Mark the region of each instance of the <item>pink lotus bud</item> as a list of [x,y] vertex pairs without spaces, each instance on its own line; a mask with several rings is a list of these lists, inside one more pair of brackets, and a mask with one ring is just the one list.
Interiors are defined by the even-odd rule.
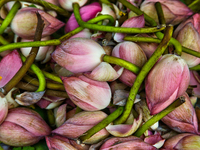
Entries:
[[74,38],[80,37],[83,38],[90,38],[92,34],[89,29],[85,29],[76,34],[70,37],[69,39]]
[[151,115],[157,114],[168,106],[179,97],[184,94],[189,84],[190,76],[188,67],[186,63],[181,57],[171,54],[167,54],[161,57],[161,58],[155,65],[151,70],[147,76],[145,83],[146,98],[148,107],[151,113]]
[[[95,111],[91,112],[85,111],[83,111],[79,113],[68,119],[64,124],[52,131],[53,134],[57,134],[71,139],[75,139],[91,128],[95,125],[102,121],[103,119],[107,117],[107,116],[104,112],[100,111]],[[91,144],[96,143],[104,138],[105,138],[110,134],[104,129],[102,129],[94,135],[88,139],[83,142],[86,144]]]
[[66,120],[66,114],[67,104],[64,104],[54,109],[54,114],[55,118],[56,126],[57,127],[61,126]]
[[[50,55],[54,50],[55,47],[53,46],[42,46],[44,47],[40,47],[35,59],[37,61],[43,61],[40,63],[45,63],[51,59],[51,55]],[[31,47],[22,47],[24,48],[20,48],[20,49],[22,53],[25,57],[29,56],[30,50],[31,52]],[[49,37],[51,36],[47,36],[43,38],[42,37],[41,41],[44,41],[52,39]],[[21,42],[28,42],[33,41],[33,40],[22,39]]]
[[194,150],[199,148],[200,146],[200,136],[198,135],[187,133],[181,133],[183,134],[179,134],[167,140],[166,141],[163,146],[162,149],[171,150],[175,149],[178,150],[192,150],[192,149]]
[[[81,18],[84,20],[82,21],[87,21],[95,17],[97,13],[101,11],[102,10],[101,6],[98,2],[94,2],[90,4],[82,7],[80,8],[80,12]],[[78,26],[79,28],[79,26],[73,13],[72,14],[67,22],[65,27],[65,31],[66,33],[71,31],[77,28]],[[89,10],[91,11],[88,11]]]
[[130,137],[121,138],[117,137],[113,137],[109,139],[104,143],[103,144],[100,148],[99,150],[107,150],[111,149],[115,150],[119,149],[120,150],[126,149],[127,150],[140,150],[138,149],[142,150],[140,149],[147,150],[155,150],[157,149],[153,146],[145,142],[141,139],[137,137],[133,136],[128,136]]
[[8,103],[6,98],[1,92],[0,94],[0,124],[4,121],[7,116],[8,112]]
[[[182,45],[186,47],[194,50],[198,52],[200,52],[200,23],[199,25],[200,18],[200,14],[197,13],[195,14],[184,22],[183,22],[176,28],[174,32],[174,36]],[[198,65],[200,62],[200,58],[193,56],[183,52],[181,56],[186,62],[190,68],[191,67]]]
[[81,7],[87,3],[87,0],[58,0],[60,5],[62,6],[60,7],[62,7],[68,11],[73,11],[73,7],[72,4],[74,3],[78,3],[80,7]]
[[123,67],[117,66],[113,68],[109,63],[105,62],[101,62],[92,72],[88,72],[84,73],[84,75],[91,79],[99,81],[113,81],[117,79],[122,73],[124,69]]
[[20,56],[17,51],[18,50],[15,50],[5,56],[0,62],[0,66],[1,70],[0,75],[0,87],[2,87],[6,85],[13,77],[18,71],[21,67],[22,66],[22,62]]
[[33,39],[35,34],[37,23],[37,18],[36,13],[38,12],[41,16],[44,21],[45,26],[44,27],[43,31],[42,36],[43,37],[53,34],[55,32],[63,26],[65,24],[54,17],[50,15],[44,11],[37,8],[30,7],[26,7],[19,10],[13,19],[11,23],[11,28],[15,34],[16,34],[22,38],[27,39]]
[[161,119],[167,126],[178,132],[183,132],[196,133],[197,135],[198,131],[198,123],[197,118],[194,107],[193,106],[186,92],[185,94],[181,96],[185,99],[185,103],[178,107],[173,111]]
[[166,24],[171,24],[176,25],[178,24],[185,19],[193,14],[192,10],[190,10],[188,6],[187,6],[179,0],[146,0],[141,4],[140,9],[143,11],[152,18],[158,23],[158,17],[156,11],[155,6],[154,6],[156,2],[160,2],[162,7],[166,22]]
[[[139,15],[141,16],[132,17],[123,22],[124,23],[120,26],[123,27],[125,27],[134,28],[132,27],[136,28],[140,28],[144,27],[145,24],[144,15]],[[114,37],[112,38],[117,42],[122,42],[124,37],[125,37],[126,34],[122,33],[115,33]]]
[[43,0],[45,1],[53,4],[59,6],[60,5],[58,0]]
[[107,131],[114,136],[121,137],[126,137],[131,135],[138,129],[142,122],[142,110],[140,109],[138,113],[139,113],[139,117],[136,119],[132,120],[132,124],[125,124],[113,125],[109,124],[106,128]]
[[[138,66],[138,67],[142,67],[147,60],[146,56],[142,49],[141,50],[140,46],[133,42],[122,42],[115,46],[112,52],[112,56],[118,57],[122,59],[126,60]],[[126,69],[125,68],[122,74],[119,78],[122,82],[131,87],[133,84],[135,80],[136,76],[134,73]]]
[[59,46],[56,49],[52,54],[52,57],[56,63],[57,63],[61,66],[74,73],[79,73],[84,72],[91,71],[97,66],[101,63],[101,58],[105,53],[105,52],[101,46],[93,40],[85,38],[73,38],[65,41]]
[[82,75],[76,75],[78,76],[64,77],[62,78],[66,90],[70,98],[73,102],[73,103],[84,110],[91,111],[100,110],[106,108],[109,104],[111,100],[111,90],[107,82],[102,82],[93,80],[86,77]]
[[190,83],[188,83],[192,86],[197,86],[193,88],[192,93],[193,95],[198,97],[199,99],[200,97],[200,78],[199,74],[195,71],[190,71]]
[[50,128],[37,112],[34,111],[30,109],[21,107],[17,107],[9,110],[7,117],[4,122],[0,125],[0,141],[11,146],[26,146],[34,144],[38,142],[38,141],[51,133],[51,129]]

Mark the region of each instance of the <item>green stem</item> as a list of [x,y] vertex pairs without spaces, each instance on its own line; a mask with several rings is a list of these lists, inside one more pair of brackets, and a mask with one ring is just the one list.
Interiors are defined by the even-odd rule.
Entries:
[[[68,94],[64,91],[60,91],[47,89],[46,88],[45,93],[46,95],[58,97],[69,98]],[[20,81],[16,86],[17,87],[24,90],[33,92],[37,90],[39,88],[35,86],[25,82]]]
[[3,21],[0,27],[0,35],[3,34],[3,33],[8,26],[11,22],[18,10],[21,6],[21,3],[18,1],[16,1],[11,9],[6,17]]
[[[66,16],[64,17],[69,17],[70,15],[70,13],[64,9],[51,3],[47,2],[44,0],[21,0],[20,1],[27,2],[40,5],[46,8],[47,9],[53,10],[57,12],[61,15]],[[0,2],[0,8],[5,4],[8,2],[13,1],[18,1],[20,0],[2,0]]]
[[1,34],[0,37],[0,43],[2,43],[4,45],[9,44],[9,43]]
[[200,65],[196,65],[196,66],[189,68],[190,70],[195,71],[200,71]]
[[155,123],[160,120],[175,109],[185,102],[185,100],[179,98],[169,105],[169,106],[159,113],[155,115],[142,125],[134,134],[134,136],[140,137],[144,132],[150,128],[150,126],[151,126]]
[[44,76],[50,79],[59,83],[63,84],[62,79],[61,81],[60,77],[57,76],[48,72],[44,71],[41,72],[45,75]]
[[84,133],[77,139],[80,140],[81,143],[90,138],[90,137],[104,128],[112,122],[121,115],[124,109],[125,108],[121,106],[119,107],[112,113],[99,123]]
[[[1,90],[5,95],[21,80],[28,70],[33,63],[38,52],[39,47],[33,47],[31,50],[31,51],[24,64],[23,65],[10,81],[2,88],[1,89]],[[42,33],[44,25],[44,22],[39,14],[37,12],[38,22],[35,35],[34,40],[35,41],[37,41],[41,40]]]
[[[138,8],[133,5],[127,1],[123,0],[117,0],[132,11],[139,15],[144,14],[145,21],[147,22],[152,26],[157,26],[157,24],[154,20],[154,19],[145,14],[145,13]],[[176,53],[179,55],[181,55],[182,51],[182,47],[181,45],[176,39],[172,38],[170,40],[170,44],[174,45],[176,50]],[[157,32],[155,33],[157,37],[158,37],[161,41],[164,35],[162,34],[164,33],[159,32]]]
[[120,65],[118,66],[124,67],[124,68],[129,70],[136,74],[138,74],[140,72],[140,68],[132,63],[131,63],[128,61],[121,59],[120,58],[107,55],[104,55],[103,57],[103,61],[106,62],[113,64]]
[[155,5],[155,6],[157,13],[159,21],[159,22],[161,25],[165,25],[166,24],[164,15],[161,4],[160,2],[156,2]]
[[[46,86],[46,82],[45,77],[43,73],[39,67],[37,65],[33,64],[32,63],[31,67],[30,67],[33,72],[37,75],[39,82],[39,86],[37,90],[34,92],[38,92],[45,91]],[[20,55],[23,62],[27,61],[26,60],[26,57],[21,54],[22,55]]]
[[173,27],[168,25],[165,31],[165,35],[162,40],[161,42],[155,51],[149,59],[144,65],[141,70],[137,76],[131,89],[130,92],[127,102],[125,106],[125,110],[120,118],[113,123],[117,124],[120,124],[124,122],[125,122],[129,115],[132,109],[136,96],[141,85],[145,78],[148,73],[158,60],[162,54],[163,54],[169,43],[169,41],[172,35],[173,29]]
[[155,27],[143,28],[130,28],[122,27],[106,26],[94,24],[91,24],[83,21],[80,15],[79,9],[79,5],[77,3],[73,3],[73,8],[75,17],[79,25],[85,28],[91,29],[94,30],[102,31],[107,32],[124,33],[152,33],[160,31],[165,29],[165,27],[161,27],[159,28]]
[[[57,90],[65,91],[65,88],[63,84],[59,84],[48,82],[46,82],[46,86],[48,89],[52,89]],[[36,86],[39,86],[39,81],[38,80],[27,75],[26,74],[23,78],[25,81]]]
[[188,7],[195,13],[199,13],[200,9],[199,5],[200,7],[200,0],[194,0],[191,4],[190,3]]
[[200,58],[200,52],[198,52],[194,50],[192,50],[183,46],[182,48],[184,53],[185,52],[186,53]]

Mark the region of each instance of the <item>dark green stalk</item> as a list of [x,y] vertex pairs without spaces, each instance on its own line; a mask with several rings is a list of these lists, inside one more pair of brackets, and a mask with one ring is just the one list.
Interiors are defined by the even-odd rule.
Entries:
[[142,125],[134,134],[134,136],[140,137],[144,132],[150,128],[150,126],[151,126],[155,123],[160,120],[175,109],[185,102],[185,100],[179,98],[169,105],[169,106],[159,113],[155,115]]
[[18,1],[16,1],[11,9],[6,17],[3,21],[0,27],[0,35],[4,33],[5,30],[11,22],[18,10],[21,6],[21,3]]
[[200,52],[198,52],[194,50],[192,50],[183,46],[182,48],[184,53],[185,52],[186,53],[200,58]]
[[44,71],[42,71],[42,72],[46,78],[48,78],[59,83],[63,84],[62,79],[61,81],[60,77],[57,76],[48,72]]
[[43,0],[1,0],[0,3],[0,8],[5,4],[8,2],[13,1],[22,1],[31,3],[40,5],[46,8],[47,9],[53,10],[57,12],[58,13],[63,16],[68,17],[70,16],[70,13],[66,10],[62,8],[51,3],[47,2]]
[[[57,90],[65,91],[65,88],[63,84],[59,84],[48,82],[46,82],[46,88],[50,89]],[[27,75],[26,74],[23,78],[25,81],[36,86],[39,86],[39,81],[38,80]]]
[[4,45],[9,44],[9,43],[1,34],[0,36],[0,43]]
[[[38,92],[45,91],[46,86],[46,82],[45,77],[43,73],[39,67],[37,65],[33,64],[32,64],[30,68],[36,75],[38,78],[39,82],[39,86],[37,90],[34,92]],[[21,54],[22,55],[20,55],[23,62],[27,61],[26,60],[26,57]]]
[[112,113],[99,123],[84,133],[78,138],[78,142],[79,141],[82,143],[84,143],[84,141],[90,138],[90,137],[104,128],[112,122],[121,115],[124,109],[125,108],[121,106],[119,107]]
[[199,13],[200,11],[200,6],[199,8],[200,4],[200,0],[193,0],[193,1],[188,7],[195,13]]
[[144,65],[141,69],[141,70],[137,76],[131,89],[130,92],[127,102],[125,106],[125,110],[120,118],[113,123],[118,124],[124,123],[130,114],[131,111],[137,94],[141,85],[145,78],[148,73],[158,60],[162,54],[163,54],[169,43],[169,41],[172,35],[173,29],[173,27],[168,25],[165,31],[165,35],[161,42],[155,51],[149,59]]
[[[157,24],[154,20],[154,19],[145,14],[145,13],[138,8],[133,5],[127,1],[123,0],[117,0],[120,2],[125,6],[130,9],[130,10],[134,12],[138,15],[144,14],[145,21],[149,23],[152,26],[157,26]],[[179,55],[181,55],[182,51],[182,47],[180,43],[174,38],[171,38],[170,40],[170,44],[174,45],[176,50],[176,53]],[[164,37],[163,33],[159,32],[154,33],[156,34],[156,35],[160,40]]]
[[140,68],[132,63],[131,63],[128,61],[115,57],[107,55],[104,55],[103,57],[103,61],[106,62],[113,64],[115,64],[125,68],[131,71],[136,74],[138,74],[140,72]]
[[196,65],[196,66],[189,68],[190,70],[195,71],[200,71],[200,65]]
[[165,25],[166,23],[164,15],[161,4],[159,3],[161,2],[157,2],[156,1],[155,6],[157,13],[159,22],[161,25]]
[[[2,91],[5,95],[21,80],[28,70],[33,63],[38,52],[39,47],[33,47],[31,50],[31,51],[24,64],[23,65],[11,80],[2,88],[1,89]],[[34,40],[34,41],[38,41],[41,40],[42,33],[44,25],[44,22],[39,14],[37,12],[38,22],[35,35]]]
[[158,28],[156,27],[142,28],[132,28],[120,27],[108,26],[93,24],[88,23],[83,21],[80,15],[79,9],[79,5],[77,3],[73,3],[73,8],[75,17],[79,25],[82,27],[94,30],[102,31],[106,32],[123,33],[152,33],[164,30],[165,28],[166,27],[162,27]]

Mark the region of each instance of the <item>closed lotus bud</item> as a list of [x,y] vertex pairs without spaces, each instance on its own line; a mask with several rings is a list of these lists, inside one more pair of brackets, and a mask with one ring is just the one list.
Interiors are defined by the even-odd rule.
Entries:
[[[45,63],[51,59],[51,55],[50,55],[54,50],[54,46],[42,46],[44,47],[40,47],[35,59],[37,61],[41,61],[41,63]],[[30,50],[31,52],[31,47],[22,47],[24,48],[20,48],[20,49],[22,53],[25,57],[29,56]],[[51,36],[47,36],[43,38],[42,37],[41,41],[44,41],[52,39],[49,37]],[[33,40],[22,39],[21,42],[29,42]]]
[[[97,13],[101,11],[102,10],[101,5],[97,2],[93,2],[95,3],[92,3],[88,5],[84,6],[80,8],[80,14],[83,21],[87,21],[95,17]],[[65,31],[66,33],[71,31],[77,28],[78,26],[79,28],[79,26],[73,13],[72,14],[67,22],[65,27]],[[89,10],[91,11],[88,11]]]
[[161,4],[164,15],[165,16],[166,24],[171,24],[176,25],[178,24],[185,19],[193,14],[192,10],[190,10],[188,6],[187,6],[179,0],[146,0],[141,4],[140,9],[143,11],[152,18],[158,23],[158,17],[156,12],[155,5],[156,2],[160,2]]
[[110,149],[115,150],[119,149],[121,150],[125,149],[128,150],[132,150],[136,149],[141,150],[154,150],[158,149],[153,146],[145,142],[140,138],[134,136],[130,136],[128,137],[123,138],[121,137],[122,138],[117,137],[113,137],[104,142],[102,146],[101,146],[99,150],[106,150]]
[[[179,26],[175,29],[174,34],[173,36],[180,42],[182,46],[192,49],[198,52],[200,52],[200,23],[199,25],[200,18],[200,14],[197,13],[195,14],[184,22],[178,25]],[[181,56],[184,59],[190,68],[191,67],[198,65],[200,62],[200,58],[193,56],[183,52]]]
[[[132,63],[139,67],[142,67],[145,63],[147,60],[146,56],[142,49],[141,50],[140,46],[133,42],[122,42],[115,46],[112,52],[112,56],[114,56],[123,59]],[[122,82],[131,87],[133,84],[135,80],[136,76],[134,73],[126,69],[125,68],[122,74],[119,78]]]
[[44,21],[45,26],[44,27],[42,34],[42,37],[44,37],[52,34],[62,27],[63,25],[64,27],[64,23],[60,21],[54,17],[44,11],[37,8],[30,7],[26,7],[19,10],[13,19],[11,23],[11,28],[15,34],[16,34],[20,37],[26,39],[32,39],[34,38],[37,24],[37,17],[36,13],[39,13]]
[[71,4],[75,3],[78,3],[81,8],[86,2],[87,4],[87,0],[58,0],[61,7],[62,7],[68,11],[73,11],[73,5]]
[[[100,122],[107,117],[107,116],[108,115],[101,111],[95,111],[91,112],[87,111],[83,111],[79,113],[68,119],[64,124],[52,131],[53,134],[57,134],[71,139],[76,139],[80,136],[85,132]],[[104,128],[92,136],[88,139],[84,141],[82,141],[86,144],[91,144],[96,143],[105,138],[109,135],[105,128]]]
[[179,134],[165,141],[165,142],[162,148],[163,150],[167,149],[165,150],[192,150],[199,149],[200,145],[200,136],[198,135],[187,133],[181,133],[183,134]]
[[52,56],[53,60],[61,66],[74,73],[79,73],[84,72],[91,71],[97,66],[101,63],[101,58],[105,53],[105,52],[101,46],[93,40],[85,38],[74,38],[67,40],[57,47],[56,49],[52,54]]
[[22,66],[22,62],[20,56],[17,51],[18,50],[15,50],[5,56],[0,62],[0,69],[1,67],[0,76],[0,87],[2,87],[6,85],[13,77],[18,71],[21,67]]
[[92,34],[89,29],[85,29],[76,34],[70,37],[69,39],[74,38],[80,37],[83,38],[90,38]]
[[185,99],[185,103],[178,107],[170,113],[161,119],[167,126],[176,131],[181,133],[185,132],[197,134],[199,133],[198,128],[198,122],[194,107],[193,106],[186,92],[185,94],[181,96]]
[[7,117],[4,122],[0,125],[0,141],[11,146],[25,146],[32,145],[36,143],[43,138],[51,133],[51,129],[50,128],[37,112],[34,111],[30,109],[21,107],[17,107],[9,110]]
[[[123,27],[136,28],[140,28],[144,27],[145,23],[144,17],[145,16],[142,15],[138,16],[132,17],[124,21],[122,25],[120,26]],[[126,34],[122,33],[115,33],[114,37],[112,38],[117,42],[122,42],[124,37],[125,37]]]
[[56,126],[57,127],[61,126],[66,120],[66,114],[67,104],[64,104],[54,109],[54,113]]
[[78,76],[64,77],[62,78],[65,88],[69,97],[73,102],[73,103],[84,110],[91,111],[100,110],[105,108],[110,104],[111,98],[111,90],[107,82],[102,82],[93,80],[86,77],[82,75],[76,75]]
[[4,96],[1,92],[0,94],[0,124],[4,121],[7,116],[8,112],[8,103],[6,97],[4,97]]
[[200,97],[200,77],[198,73],[199,72],[194,71],[190,71],[190,83],[188,83],[192,86],[195,86],[192,91],[192,95],[197,96],[199,99]]
[[147,104],[151,114],[152,115],[156,114],[160,112],[168,106],[174,101],[182,95],[183,95],[188,87],[190,78],[190,75],[188,67],[185,61],[179,56],[178,56],[171,54],[167,54],[163,56],[162,56],[158,62],[156,63],[147,76],[145,82],[145,87]]

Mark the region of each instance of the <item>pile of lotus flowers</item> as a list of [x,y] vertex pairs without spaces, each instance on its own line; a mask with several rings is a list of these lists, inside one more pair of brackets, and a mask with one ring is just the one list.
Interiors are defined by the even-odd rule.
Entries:
[[101,0],[97,1],[79,0],[25,0],[21,1],[1,0],[0,5],[0,149],[11,150],[39,150],[119,150],[198,150],[200,145],[200,40],[200,0],[178,0]]

